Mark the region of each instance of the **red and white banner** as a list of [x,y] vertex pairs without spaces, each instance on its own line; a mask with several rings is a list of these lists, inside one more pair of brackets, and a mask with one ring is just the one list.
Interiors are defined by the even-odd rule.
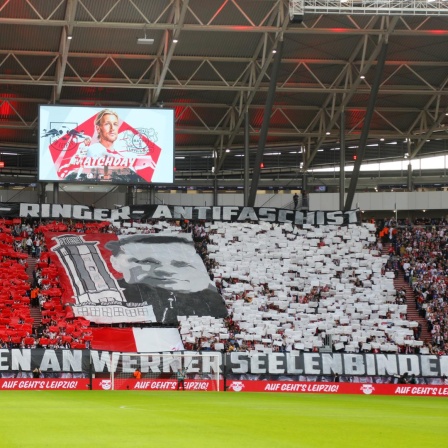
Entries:
[[183,350],[183,344],[178,331],[176,328],[111,328],[107,327],[103,328],[97,328],[91,327],[93,337],[92,344],[92,348],[96,350],[104,350],[118,352],[128,352],[151,353]]
[[[131,378],[127,379],[115,379],[114,384],[114,390],[144,390],[148,391],[153,390],[177,390],[177,380],[171,379],[142,379],[138,380]],[[209,380],[185,380],[184,382],[185,390],[200,391],[217,391],[217,381]],[[112,386],[112,381],[109,379],[93,379],[92,389],[97,390],[111,390]],[[220,381],[219,390],[223,391],[223,381]]]
[[210,278],[202,260],[195,250],[191,234],[159,234],[117,235],[106,233],[60,233],[48,232],[45,228],[44,232],[51,259],[50,266],[41,261],[44,279],[51,287],[55,279],[61,288],[44,289],[43,293],[57,298],[62,296],[62,303],[71,305],[74,315],[99,324],[153,322],[176,325],[180,316],[192,315],[201,316],[225,317],[227,312],[224,302]]
[[276,392],[299,393],[338,394],[390,395],[423,396],[429,396],[448,397],[448,386],[438,385],[383,384],[357,383],[334,383],[310,382],[261,381],[240,380],[242,381],[227,381],[227,390],[234,392]]
[[[274,392],[297,393],[341,394],[379,395],[402,396],[415,396],[448,397],[448,386],[440,385],[380,384],[346,383],[287,382],[275,381],[258,381],[242,380],[227,382],[227,391],[234,392]],[[2,378],[0,382],[0,390],[88,390],[90,382],[88,378],[61,378],[57,379],[43,378],[36,379],[26,378]],[[114,385],[115,390],[144,390],[148,391],[161,390],[173,391],[177,389],[177,381],[170,379],[142,379],[138,380],[130,378],[128,379],[116,379]],[[185,391],[217,391],[217,382],[213,380],[185,380]],[[111,390],[112,383],[110,379],[93,378],[92,383],[92,390]],[[219,390],[223,390],[225,382],[219,380]]]
[[35,379],[29,378],[10,378],[6,379],[0,379],[0,390],[89,390],[89,379],[85,378],[60,378],[56,379],[44,378]]

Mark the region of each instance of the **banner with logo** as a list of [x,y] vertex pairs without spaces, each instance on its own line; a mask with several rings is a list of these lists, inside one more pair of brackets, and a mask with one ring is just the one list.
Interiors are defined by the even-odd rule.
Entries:
[[[241,380],[237,381],[227,381],[226,386],[226,392],[273,392],[296,393],[331,394],[386,395],[395,396],[419,396],[448,398],[448,386],[440,385],[419,385],[348,383],[298,382],[282,381],[262,381]],[[0,378],[0,390],[90,390],[90,380],[87,378]],[[177,389],[177,381],[170,379],[165,380],[153,379],[144,379],[138,380],[131,378],[114,381],[114,390],[173,391]],[[217,391],[217,382],[211,380],[185,380],[185,391]],[[93,378],[92,383],[92,390],[112,390],[112,380],[104,378]],[[219,390],[223,392],[225,385],[224,380],[219,380]]]
[[[133,378],[122,378],[114,381],[114,390],[125,390],[150,391],[159,390],[170,391],[177,390],[178,382],[174,379],[145,379],[137,380]],[[194,391],[216,391],[218,386],[217,381],[209,380],[194,380],[186,379],[184,382],[184,389]],[[94,378],[92,382],[92,390],[112,390],[112,381],[109,379]],[[219,380],[219,390],[224,391],[224,381]]]
[[[60,283],[63,303],[71,304],[75,316],[100,324],[145,322],[176,325],[180,316],[196,315],[222,318],[227,315],[226,305],[209,276],[202,260],[196,252],[191,234],[176,234],[172,235],[156,234],[120,235],[105,233],[84,234],[78,233],[58,233],[45,232],[46,243],[49,251],[53,256],[52,268]],[[175,341],[175,347],[182,348],[180,341]]]
[[90,386],[90,382],[88,378],[60,378],[56,379],[50,378],[0,378],[0,390],[88,390]]
[[448,398],[448,386],[438,385],[414,385],[388,384],[344,383],[301,382],[261,381],[240,380],[227,382],[227,391],[234,392],[276,392],[299,393],[330,394],[360,394],[369,395],[422,396],[443,397]]

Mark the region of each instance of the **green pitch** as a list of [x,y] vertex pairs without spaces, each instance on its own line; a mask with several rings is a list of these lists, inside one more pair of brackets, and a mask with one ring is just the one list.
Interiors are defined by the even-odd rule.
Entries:
[[256,393],[172,392],[96,391],[4,391],[0,393],[0,448],[114,448],[164,447],[224,448],[308,448],[431,447],[448,446],[448,400],[443,398],[366,396]]

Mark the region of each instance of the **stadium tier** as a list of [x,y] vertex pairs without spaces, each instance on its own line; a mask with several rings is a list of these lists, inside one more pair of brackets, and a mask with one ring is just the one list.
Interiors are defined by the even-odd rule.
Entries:
[[446,354],[445,249],[445,225],[406,227],[387,225],[379,229],[373,223],[319,226],[245,222],[241,223],[194,221],[148,220],[120,225],[104,222],[51,221],[36,223],[16,219],[4,220],[1,226],[2,254],[1,278],[3,290],[0,300],[0,336],[2,348],[86,349],[143,353],[179,351],[245,353],[251,356],[277,354],[328,353],[339,354]]

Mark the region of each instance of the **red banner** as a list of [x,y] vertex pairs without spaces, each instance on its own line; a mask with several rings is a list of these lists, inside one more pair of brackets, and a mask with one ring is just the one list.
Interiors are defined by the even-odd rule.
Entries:
[[60,378],[56,379],[44,378],[35,379],[31,378],[10,378],[8,379],[4,378],[0,380],[0,390],[89,390],[89,378]]
[[[126,379],[119,378],[114,381],[114,390],[147,390],[145,391],[154,390],[177,390],[177,380],[167,379],[144,379],[136,380],[132,378]],[[185,380],[184,382],[185,390],[206,391],[217,391],[217,381],[209,380]],[[96,390],[112,390],[112,383],[111,379],[93,379],[92,389]],[[219,390],[223,391],[223,381],[220,381]]]
[[[275,392],[298,393],[341,394],[416,396],[448,397],[448,386],[444,385],[375,384],[352,383],[291,382],[277,381],[256,381],[242,380],[227,382],[227,392]],[[0,382],[0,390],[89,390],[89,378],[61,378],[57,379],[43,378],[38,379],[26,378],[2,378]],[[114,390],[177,390],[177,380],[147,379],[136,380],[132,379],[116,379],[114,383]],[[210,380],[185,380],[185,390],[202,391],[217,391],[216,381]],[[112,386],[111,379],[94,378],[92,386],[93,390],[111,390]],[[225,388],[222,379],[219,385],[220,392]]]
[[346,383],[299,382],[269,381],[254,381],[243,380],[239,381],[230,381],[227,385],[227,390],[234,392],[278,392],[301,393],[338,394],[354,394],[377,395],[395,395],[418,396],[431,396],[448,397],[448,386],[438,385],[421,385],[399,384]]

